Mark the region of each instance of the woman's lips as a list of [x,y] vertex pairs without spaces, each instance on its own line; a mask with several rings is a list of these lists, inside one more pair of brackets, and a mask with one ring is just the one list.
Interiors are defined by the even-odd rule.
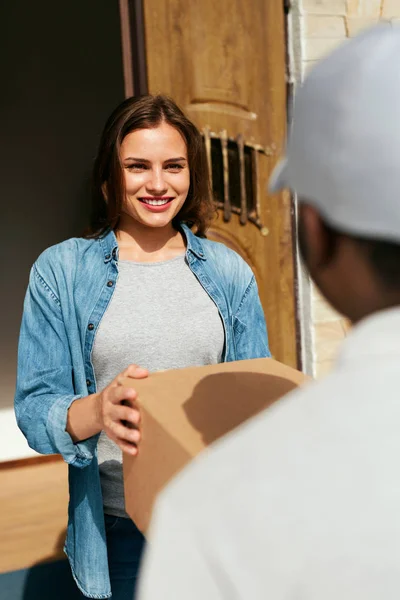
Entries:
[[144,197],[138,199],[146,208],[152,212],[162,212],[168,209],[170,204],[174,199],[173,197],[163,197],[159,198],[155,197]]

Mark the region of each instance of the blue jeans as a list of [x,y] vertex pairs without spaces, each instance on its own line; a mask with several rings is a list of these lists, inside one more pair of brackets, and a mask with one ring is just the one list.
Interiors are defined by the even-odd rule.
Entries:
[[136,584],[142,554],[145,542],[145,538],[133,522],[129,519],[107,515],[105,515],[105,523],[109,569],[111,584],[112,600],[134,600]]

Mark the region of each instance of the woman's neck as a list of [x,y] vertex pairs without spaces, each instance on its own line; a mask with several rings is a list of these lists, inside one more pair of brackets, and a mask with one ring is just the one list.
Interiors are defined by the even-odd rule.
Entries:
[[119,256],[120,260],[131,260],[137,262],[156,262],[168,260],[185,252],[185,244],[184,239],[181,233],[173,228],[172,224],[161,228],[145,226],[136,221],[134,222],[122,222],[116,234],[119,247]]

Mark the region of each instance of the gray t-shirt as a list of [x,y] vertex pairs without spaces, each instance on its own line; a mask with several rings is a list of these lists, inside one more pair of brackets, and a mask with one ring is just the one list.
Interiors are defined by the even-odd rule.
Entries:
[[[170,260],[156,263],[138,263],[131,261],[119,261],[119,276],[113,296],[96,334],[92,357],[98,391],[102,390],[123,370],[132,362],[151,371],[215,364],[221,361],[224,344],[224,329],[217,307],[186,264],[185,254]],[[105,514],[125,517],[122,468],[122,454],[117,445],[102,432],[99,439],[98,448],[99,464]]]

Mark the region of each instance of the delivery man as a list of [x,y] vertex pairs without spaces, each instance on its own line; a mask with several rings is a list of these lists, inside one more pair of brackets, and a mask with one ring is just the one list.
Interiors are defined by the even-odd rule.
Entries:
[[315,67],[296,96],[293,127],[288,141],[286,157],[273,178],[272,190],[288,187],[297,193],[299,204],[299,238],[304,261],[316,285],[339,312],[347,316],[355,325],[343,346],[337,366],[330,376],[289,395],[218,443],[213,450],[185,470],[163,493],[156,510],[142,576],[140,600],[399,600],[400,590],[400,28],[381,24],[345,44]]

